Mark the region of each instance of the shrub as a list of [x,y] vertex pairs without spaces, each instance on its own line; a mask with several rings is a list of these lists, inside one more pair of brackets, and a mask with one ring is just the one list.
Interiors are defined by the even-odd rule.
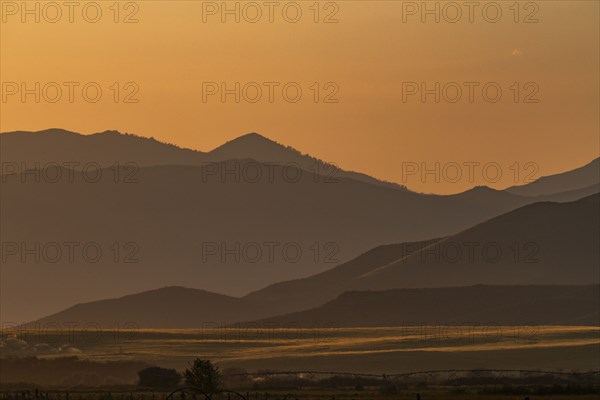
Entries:
[[169,369],[157,367],[151,367],[140,370],[138,373],[139,377],[139,381],[138,385],[142,387],[167,389],[172,388],[178,385],[181,379],[181,375],[174,369]]

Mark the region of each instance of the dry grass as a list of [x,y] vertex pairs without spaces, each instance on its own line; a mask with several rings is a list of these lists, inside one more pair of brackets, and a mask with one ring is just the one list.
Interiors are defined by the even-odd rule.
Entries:
[[600,328],[588,327],[463,327],[453,326],[411,327],[392,328],[326,329],[237,329],[102,331],[20,332],[27,341],[34,340],[38,343],[68,343],[81,351],[80,357],[96,360],[139,360],[160,365],[182,368],[194,357],[210,358],[225,367],[238,366],[250,369],[266,368],[284,370],[342,371],[368,373],[399,373],[409,371],[435,369],[472,369],[476,368],[578,370],[598,369],[600,362]]

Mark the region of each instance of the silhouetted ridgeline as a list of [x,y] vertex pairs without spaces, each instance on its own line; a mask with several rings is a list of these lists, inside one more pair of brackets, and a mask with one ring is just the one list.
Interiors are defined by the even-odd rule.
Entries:
[[[348,294],[327,305],[319,319],[358,326],[397,323],[404,321],[441,323],[449,318],[452,323],[469,322],[498,322],[514,323],[529,322],[543,324],[596,325],[598,302],[592,303],[595,285],[581,292],[566,285],[600,284],[598,244],[600,237],[599,194],[569,203],[536,203],[505,214],[443,239],[377,247],[355,259],[312,277],[275,284],[241,298],[226,296],[195,289],[169,287],[108,300],[79,304],[37,321],[42,324],[76,321],[82,324],[92,322],[108,327],[118,323],[122,325],[134,321],[142,328],[189,328],[205,326],[207,322],[224,324],[268,318],[321,306],[344,292],[409,288],[420,288],[416,291],[386,292],[382,294]],[[362,324],[358,318],[346,320],[341,315],[347,305],[352,315],[360,310],[365,315]],[[489,289],[496,297],[489,297],[485,290],[468,287],[482,284],[501,287]],[[511,311],[513,320],[500,314],[500,321],[493,321],[496,315],[489,310]],[[449,304],[453,306],[446,317],[436,311]],[[466,315],[460,313],[470,309],[476,321],[469,321]],[[330,312],[328,307],[338,304],[343,299],[339,310]],[[531,310],[521,318],[516,313],[520,310]],[[408,293],[418,293],[418,297],[403,299]],[[422,308],[428,304],[434,306],[443,303],[441,308]],[[391,310],[392,314],[380,315],[382,309]],[[387,306],[382,303],[382,298],[390,298]],[[539,285],[555,285],[552,290]],[[485,305],[485,299],[498,303]],[[563,300],[554,301],[550,294]],[[307,322],[302,313],[298,319]],[[529,288],[513,286],[534,285]],[[542,296],[536,304],[536,295]],[[486,298],[479,302],[478,295]],[[296,319],[295,315],[284,320]]]
[[[152,139],[109,131],[88,136],[55,129],[40,132],[14,132],[2,134],[2,163],[13,163],[17,170],[1,176],[2,225],[2,320],[9,322],[30,321],[68,307],[75,317],[78,309],[92,308],[89,318],[149,321],[143,309],[123,307],[119,312],[103,309],[105,303],[92,300],[113,298],[167,286],[191,286],[225,294],[197,293],[187,300],[190,304],[210,304],[215,311],[199,305],[197,319],[191,322],[171,315],[171,305],[184,300],[175,299],[154,307],[166,316],[153,319],[154,327],[193,326],[217,314],[228,321],[260,319],[319,306],[344,292],[404,288],[487,285],[562,284],[589,284],[598,282],[598,206],[589,202],[557,204],[548,201],[572,201],[599,190],[592,170],[598,161],[555,178],[561,181],[543,196],[526,197],[481,186],[452,196],[423,195],[355,172],[337,171],[331,183],[327,164],[256,134],[247,134],[206,153],[164,144]],[[101,170],[99,179],[89,182],[78,171],[71,182],[72,169],[54,168],[64,178],[56,182],[18,171],[22,162],[29,166],[36,164],[69,162],[94,163],[109,167],[120,162],[120,167]],[[208,170],[204,163],[227,171],[274,162],[272,182],[264,175],[257,183]],[[275,243],[274,260],[265,246],[257,259],[249,260],[242,248],[256,244]],[[449,259],[447,248],[453,246],[464,252],[473,241],[478,245],[473,259]],[[284,179],[285,164],[294,163],[302,172],[298,180]],[[282,249],[290,244],[300,249],[301,257],[290,263]],[[503,257],[492,261],[484,251],[491,245],[501,249]],[[83,249],[92,243],[102,256],[91,261]],[[75,243],[74,261],[64,243]],[[57,250],[50,245],[59,244],[61,257],[49,259]],[[126,300],[144,302],[148,295]],[[125,167],[127,162],[135,163],[133,170]],[[388,243],[405,243],[382,248]],[[432,253],[443,254],[436,260]]]
[[537,196],[569,191],[580,189],[588,186],[595,185],[600,181],[600,158],[597,158],[586,165],[568,172],[540,178],[533,182],[526,185],[518,186],[513,186],[506,189],[507,192],[520,195],[529,196]]
[[578,286],[489,286],[479,285],[470,287],[423,289],[401,289],[369,292],[348,292],[320,307],[302,312],[256,321],[259,324],[282,326],[290,325],[304,327],[323,326],[327,324],[340,327],[414,326],[427,325],[480,325],[484,326],[553,325],[600,326],[600,285]]

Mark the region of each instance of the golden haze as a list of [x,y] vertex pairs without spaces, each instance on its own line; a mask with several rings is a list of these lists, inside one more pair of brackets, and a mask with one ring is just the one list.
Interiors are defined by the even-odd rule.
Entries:
[[[288,23],[276,12],[274,21],[220,23],[218,15],[202,20],[202,1],[138,1],[137,23],[113,23],[108,2],[103,2],[103,18],[96,24],[85,22],[76,12],[73,24],[63,18],[57,23],[19,23],[19,16],[6,15],[1,28],[1,82],[98,82],[105,89],[103,99],[94,105],[83,101],[48,103],[22,102],[16,96],[2,102],[1,131],[34,130],[58,127],[84,133],[115,129],[205,151],[252,130],[345,168],[364,172],[379,178],[404,183],[412,190],[452,194],[479,184],[500,188],[516,184],[510,165],[532,162],[539,166],[536,176],[561,172],[585,164],[599,155],[599,3],[594,1],[538,1],[537,23],[515,23],[505,1],[501,21],[489,24],[476,11],[474,22],[433,22],[421,23],[417,15],[402,23],[402,2],[384,1],[336,1],[338,23],[314,23],[309,2],[300,2],[304,14],[299,23]],[[503,98],[495,105],[482,100],[439,103],[418,101],[418,95],[402,102],[402,82],[497,82],[503,89]],[[219,102],[216,95],[203,103],[202,82],[298,82],[304,90],[302,100],[293,104],[276,97],[275,102]],[[503,169],[503,178],[493,184],[476,174],[474,183],[464,178],[455,183],[402,177],[402,162],[446,163],[497,162]],[[113,82],[135,82],[139,87],[137,104],[113,103],[108,88]],[[339,88],[338,103],[313,102],[312,82],[334,82]],[[538,103],[513,102],[512,83],[534,82],[539,88]],[[320,20],[333,10],[321,9]]]

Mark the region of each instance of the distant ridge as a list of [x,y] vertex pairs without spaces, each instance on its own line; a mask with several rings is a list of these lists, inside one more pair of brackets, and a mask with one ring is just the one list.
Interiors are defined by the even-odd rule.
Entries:
[[54,128],[36,132],[20,131],[0,133],[0,153],[4,163],[13,162],[19,164],[33,165],[37,162],[41,164],[51,163],[78,162],[80,168],[87,163],[96,163],[103,167],[110,167],[117,163],[124,164],[134,162],[140,167],[154,165],[198,165],[204,154],[198,151],[182,148],[172,144],[163,143],[154,139],[131,134],[125,134],[112,130],[86,135],[61,129]]
[[[547,285],[600,283],[600,255],[598,251],[600,240],[600,194],[595,194],[569,203],[541,202],[533,203],[493,218],[442,240],[401,260],[365,274],[354,281],[351,290],[381,290],[401,287],[412,288],[451,286],[466,286],[475,284],[504,285],[543,284]],[[486,257],[483,248],[491,243],[499,257]],[[457,250],[458,258],[445,255],[448,248]],[[466,251],[469,245],[476,246],[480,250]]]
[[[214,175],[207,179],[203,166],[207,154],[160,143],[155,140],[108,131],[86,136],[62,130],[52,130],[39,133],[7,133],[0,135],[0,150],[3,162],[49,162],[72,161],[106,163],[110,166],[93,185],[77,173],[75,182],[33,182],[27,174],[4,174],[1,181],[2,222],[0,229],[3,240],[18,243],[99,242],[110,253],[113,244],[135,243],[137,262],[124,265],[107,257],[94,264],[35,262],[21,262],[14,256],[2,265],[1,289],[2,317],[12,322],[32,320],[76,303],[138,292],[164,286],[191,286],[240,297],[248,293],[267,310],[284,313],[318,305],[348,290],[385,289],[416,285],[421,287],[483,283],[513,284],[522,283],[563,283],[595,282],[590,276],[588,248],[574,239],[592,240],[596,235],[589,225],[597,218],[587,212],[587,206],[578,205],[579,214],[566,215],[556,226],[539,225],[535,235],[554,231],[557,226],[566,226],[563,241],[549,242],[549,254],[567,245],[573,250],[573,260],[565,259],[565,252],[547,260],[555,272],[560,266],[575,261],[572,270],[580,269],[575,277],[551,275],[537,266],[531,267],[532,276],[525,281],[509,268],[499,277],[469,269],[460,279],[447,268],[427,279],[417,269],[391,268],[397,260],[375,257],[372,265],[364,264],[361,276],[352,275],[353,269],[338,269],[317,279],[271,287],[268,291],[258,290],[279,282],[308,277],[349,261],[372,248],[389,243],[417,242],[439,237],[464,238],[455,232],[473,234],[475,225],[528,204],[541,201],[572,201],[596,190],[595,186],[547,196],[527,197],[483,187],[450,196],[421,194],[357,178],[356,174],[337,175],[334,183],[315,182],[314,175],[308,173],[292,184],[281,179],[283,168],[275,166],[276,181],[244,182],[223,180],[222,176]],[[215,257],[202,261],[202,243],[265,243],[275,240],[280,244],[295,243],[302,247],[304,256],[299,262],[267,261],[264,257],[258,262],[240,261]],[[221,156],[237,157],[239,149],[246,146],[278,150],[268,152],[275,159],[278,155],[295,162],[296,158],[314,168],[315,159],[284,147],[257,134],[249,134],[220,147]],[[115,160],[124,164],[132,154],[136,156],[135,184],[121,183],[129,171],[113,166]],[[469,240],[510,240],[513,230],[527,233],[526,227],[517,224],[515,228],[494,231],[504,236],[474,235]],[[218,161],[220,167],[230,170],[252,159]],[[285,288],[289,285],[304,292],[309,299],[288,296]],[[340,281],[328,280],[329,293],[320,291],[319,284],[339,275]],[[325,263],[325,245],[333,245],[334,256]],[[561,204],[548,203],[545,207],[550,211],[563,209]],[[552,215],[539,212],[539,221],[552,221]],[[320,250],[317,262],[312,257],[315,242]],[[146,163],[164,162],[168,165],[142,166]],[[70,172],[59,168],[60,176],[68,177]],[[534,281],[540,275],[549,281]],[[587,236],[576,230],[588,229]],[[518,237],[524,243],[531,238]]]
[[173,286],[125,296],[119,298],[95,301],[76,305],[65,310],[25,325],[30,327],[56,323],[60,325],[69,321],[76,321],[83,325],[90,323],[98,324],[103,327],[112,327],[117,323],[121,326],[157,328],[202,328],[222,326],[224,322],[239,320],[250,313],[250,306],[237,298],[209,292],[204,290]]
[[97,163],[104,167],[109,167],[116,164],[135,163],[138,167],[173,165],[184,165],[197,166],[210,162],[218,162],[230,160],[255,160],[261,162],[271,162],[283,164],[294,164],[311,173],[326,176],[332,179],[348,178],[371,184],[408,191],[405,186],[380,180],[361,173],[343,170],[331,164],[301,152],[289,146],[285,146],[256,133],[245,134],[226,143],[208,152],[202,152],[159,141],[155,139],[112,130],[86,135],[61,129],[54,128],[36,132],[19,131],[0,133],[0,154],[3,162],[25,163],[32,166],[36,161],[42,164],[48,163],[77,162],[82,166],[87,163]]
[[493,327],[511,325],[551,325],[600,326],[600,285],[553,285],[501,286],[475,285],[466,287],[429,288],[417,289],[396,289],[381,291],[356,291],[346,292],[321,306],[298,312],[250,321],[254,308],[250,302],[201,290],[182,287],[167,287],[112,299],[79,304],[57,313],[23,325],[23,327],[50,326],[59,326],[76,323],[82,326],[93,323],[102,327],[127,326],[131,328],[176,329],[216,329],[228,326],[277,327],[367,327],[439,325],[480,325]]
[[523,196],[540,196],[576,190],[600,184],[600,158],[596,158],[588,164],[570,171],[554,175],[542,177],[531,183],[519,186],[513,186],[506,189],[507,192]]
[[[209,324],[230,325],[238,321],[285,325],[312,326],[333,323],[342,326],[397,326],[405,323],[450,324],[494,323],[501,324],[599,325],[598,303],[600,288],[599,255],[596,247],[600,236],[600,193],[575,202],[561,204],[549,202],[535,203],[492,219],[450,237],[421,242],[379,246],[346,263],[311,277],[273,284],[241,298],[219,295],[201,290],[170,287],[110,300],[97,301],[78,305],[41,319],[36,323],[97,322],[108,325],[132,320],[141,327],[166,328],[200,327]],[[478,256],[472,261],[442,262],[419,261],[422,252],[431,253],[432,248],[450,241],[457,243],[497,243],[508,250],[513,240],[527,240],[538,245],[539,263],[513,262],[512,257],[491,263]],[[506,244],[506,234],[511,242]],[[493,318],[488,312],[493,309]]]
[[379,246],[368,251],[354,259],[321,273],[304,278],[277,283],[246,295],[243,299],[251,302],[261,309],[272,315],[288,312],[302,310],[318,306],[336,297],[352,286],[352,282],[367,273],[389,264],[407,257],[425,247],[437,242],[442,239],[433,239],[419,242],[410,242]]
[[334,300],[314,309],[252,322],[259,325],[310,327],[332,326],[341,327],[411,326],[416,327],[426,325],[456,326],[475,325],[489,326],[497,329],[501,326],[569,325],[574,326],[600,326],[600,285],[576,286],[493,286],[478,285],[467,287],[436,288],[424,289],[399,289],[380,291],[346,292]]
[[[256,132],[248,133],[233,139],[208,152],[189,149],[143,136],[111,130],[86,135],[58,128],[52,128],[35,132],[25,131],[17,131],[0,133],[0,155],[4,161],[21,163],[76,162],[83,164],[94,161],[104,167],[131,162],[136,163],[139,167],[169,165],[200,165],[204,163],[231,160],[246,160],[250,159],[262,162],[295,163],[305,170],[334,178],[348,178],[376,185],[409,191],[404,185],[377,179],[359,172],[343,170],[329,163],[274,141]],[[526,185],[508,187],[505,192],[521,196],[538,197],[573,191],[600,184],[600,157],[583,166],[567,172],[544,177]],[[480,194],[486,188],[473,188]]]

